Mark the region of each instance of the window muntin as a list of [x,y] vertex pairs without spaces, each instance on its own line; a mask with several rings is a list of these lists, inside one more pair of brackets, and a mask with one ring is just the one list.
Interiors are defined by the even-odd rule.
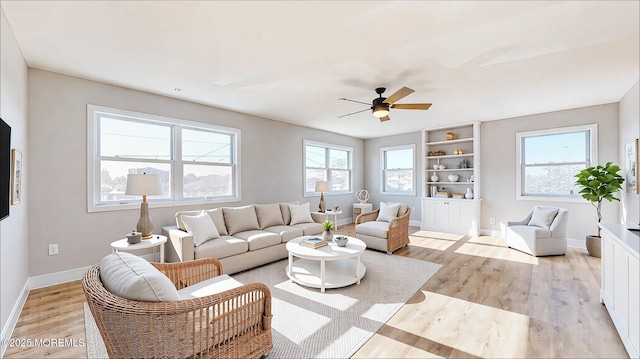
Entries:
[[239,146],[239,130],[126,111],[89,105],[88,110],[88,162],[89,172],[88,179],[89,211],[128,209],[127,204],[137,204],[140,200],[139,196],[125,196],[126,176],[130,173],[156,173],[161,176],[165,195],[148,197],[148,201],[164,206],[179,202],[200,203],[223,202],[239,200],[239,170],[237,154]]
[[579,199],[579,187],[575,186],[575,174],[597,162],[595,158],[596,149],[597,125],[587,125],[537,131],[523,132],[517,134],[519,165],[517,173],[517,198],[522,199],[537,199],[544,198],[549,199],[568,200]]
[[352,180],[351,176],[352,164],[352,149],[336,145],[324,144],[304,140],[305,164],[305,196],[309,196],[320,195],[314,191],[316,181],[329,181],[331,193],[349,193],[352,189]]
[[415,145],[410,145],[406,146],[401,146],[381,148],[381,164],[382,172],[381,191],[383,194],[406,195],[415,195]]

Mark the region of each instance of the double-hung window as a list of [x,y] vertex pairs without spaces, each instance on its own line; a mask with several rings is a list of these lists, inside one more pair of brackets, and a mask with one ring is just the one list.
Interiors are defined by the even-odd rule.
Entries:
[[531,199],[564,200],[579,199],[579,188],[575,184],[575,175],[584,169],[597,163],[596,153],[597,147],[597,124],[534,131],[516,133],[518,162],[517,177],[517,199]]
[[415,195],[415,145],[404,145],[406,146],[385,147],[381,148],[380,153],[382,173],[381,190],[382,194],[405,195]]
[[149,202],[156,202],[158,206],[168,206],[182,202],[196,203],[225,202],[239,200],[239,163],[238,154],[240,130],[127,111],[88,105],[88,208],[90,212],[103,210],[126,209],[140,202],[140,196],[129,196],[125,194],[127,175],[145,173],[160,175],[164,191],[163,195],[148,197]]
[[304,140],[305,166],[304,176],[305,184],[305,196],[309,196],[318,195],[315,191],[315,183],[318,181],[328,181],[330,186],[330,193],[350,193],[352,190],[352,178],[351,174],[352,166],[352,148]]

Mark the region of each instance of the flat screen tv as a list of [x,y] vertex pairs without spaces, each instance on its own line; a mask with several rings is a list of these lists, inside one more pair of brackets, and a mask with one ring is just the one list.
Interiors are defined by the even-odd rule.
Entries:
[[1,220],[9,216],[10,194],[11,160],[11,127],[0,118],[0,220]]

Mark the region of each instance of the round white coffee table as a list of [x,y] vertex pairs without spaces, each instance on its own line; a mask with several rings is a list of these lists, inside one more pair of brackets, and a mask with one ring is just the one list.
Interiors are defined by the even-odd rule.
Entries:
[[160,263],[164,263],[164,243],[167,242],[167,236],[154,234],[148,239],[144,239],[137,243],[133,244],[128,243],[127,238],[122,239],[115,241],[111,243],[112,252],[123,251],[130,251],[143,249],[148,248],[153,248],[153,258],[155,262],[156,247],[160,248],[159,252],[160,259]]
[[326,246],[315,249],[303,246],[299,244],[303,239],[317,236],[303,236],[291,240],[285,245],[289,254],[288,258],[287,275],[292,281],[302,285],[320,289],[324,293],[326,288],[335,288],[344,287],[355,283],[359,284],[366,272],[366,268],[359,259],[366,248],[365,242],[353,237],[348,237],[349,241],[345,247],[339,247],[332,241]]

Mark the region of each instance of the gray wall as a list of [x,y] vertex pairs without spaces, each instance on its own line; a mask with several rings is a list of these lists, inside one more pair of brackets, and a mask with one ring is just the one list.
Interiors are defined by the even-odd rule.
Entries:
[[[28,223],[28,200],[30,196],[30,187],[28,177],[30,166],[27,131],[28,124],[27,99],[27,67],[10,27],[1,8],[0,10],[0,117],[12,127],[11,147],[17,149],[22,152],[24,161],[23,168],[22,183],[23,195],[21,203],[10,206],[10,216],[0,222],[0,323],[2,323],[2,339],[8,339],[8,320],[11,312],[18,301],[29,276],[28,269],[29,258],[28,245],[29,232]],[[3,345],[0,349],[2,352],[7,348]],[[16,308],[17,312],[22,308]]]
[[[311,208],[317,208],[318,197],[303,198],[303,139],[353,147],[353,189],[363,188],[364,140],[265,119],[96,82],[29,68],[29,139],[31,144],[29,160],[31,164],[29,213],[31,229],[29,237],[29,277],[79,268],[97,263],[110,251],[110,242],[123,237],[137,222],[139,210],[131,210],[91,213],[87,213],[87,175],[86,105],[91,104],[237,128],[241,129],[241,176],[242,202],[205,206],[211,208],[228,205],[290,201],[311,202]],[[151,215],[155,228],[175,223],[174,215],[177,210],[204,208],[200,205],[160,208],[151,208]],[[336,203],[349,211],[354,200],[353,194],[343,195],[325,195],[325,201],[332,206]],[[59,243],[59,256],[48,256],[46,246],[51,243]]]
[[[625,160],[624,149],[625,145],[640,137],[640,103],[639,82],[636,83],[619,103],[619,115],[620,119],[619,126],[619,147],[620,155],[618,163],[625,170]],[[623,204],[623,223],[640,223],[640,194],[627,193],[626,185],[624,192],[621,197]]]
[[[370,194],[370,198],[369,202],[373,204],[373,210],[378,209],[380,201],[387,202],[396,202],[407,203],[412,209],[410,221],[421,221],[421,205],[420,196],[422,195],[421,188],[421,183],[422,179],[421,172],[421,144],[422,140],[420,131],[406,134],[385,137],[365,140],[365,159],[364,170],[365,174],[364,187]],[[413,196],[399,196],[385,195],[381,194],[381,170],[382,172],[380,153],[380,148],[387,147],[405,145],[409,145],[413,143],[416,147],[415,155],[416,181],[416,194]]]
[[[608,104],[548,113],[481,123],[481,152],[482,168],[481,189],[482,197],[481,228],[499,232],[507,221],[522,219],[534,205],[554,205],[566,208],[570,213],[568,238],[582,239],[588,234],[595,234],[597,230],[597,216],[594,207],[588,201],[570,202],[516,200],[516,132],[598,123],[598,163],[603,164],[609,161],[617,163],[619,159],[618,124],[618,103]],[[605,201],[603,208],[603,221],[619,223],[619,202],[609,203]],[[488,220],[496,217],[496,225],[490,225]]]

